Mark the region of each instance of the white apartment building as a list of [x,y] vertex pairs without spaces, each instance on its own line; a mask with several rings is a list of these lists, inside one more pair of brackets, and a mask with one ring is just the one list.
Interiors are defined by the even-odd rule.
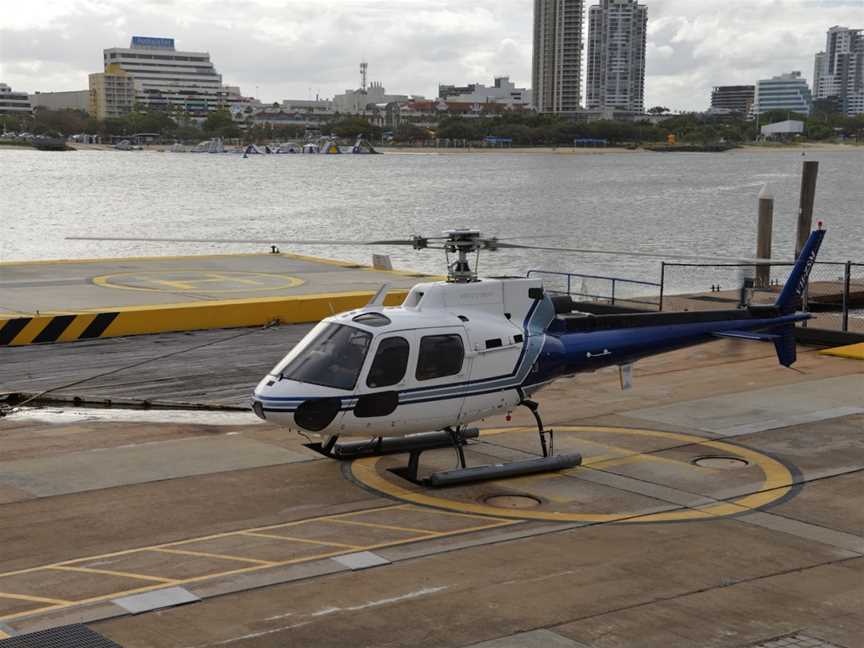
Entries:
[[647,7],[634,0],[600,0],[600,4],[589,9],[587,82],[586,87],[586,105],[588,110],[603,110],[609,108],[637,113],[644,113],[644,97],[647,21]]
[[814,71],[813,94],[814,99],[823,99],[836,98],[841,110],[849,116],[864,114],[864,30],[835,26],[827,30],[826,51],[816,53]]
[[106,71],[110,65],[115,65],[127,72],[134,80],[136,95],[136,102],[146,109],[166,110],[179,109],[199,117],[226,105],[221,75],[216,70],[207,52],[180,51],[175,49],[174,39],[133,36],[130,48],[112,48],[104,50],[104,64]]
[[453,85],[439,85],[439,92],[438,97],[447,101],[487,103],[498,103],[510,106],[530,106],[532,102],[532,94],[530,90],[523,88],[517,88],[508,76],[494,77],[493,86],[489,87],[479,83],[470,84],[462,87]]
[[534,33],[532,77],[533,103],[538,112],[557,113],[575,113],[581,109],[582,97],[582,67],[584,0],[534,0]]
[[29,114],[32,112],[32,108],[29,97],[27,93],[13,91],[6,83],[0,83],[0,114],[10,114],[14,115]]
[[774,110],[784,111],[810,115],[812,104],[812,95],[806,80],[798,70],[790,73],[758,81],[754,105],[754,114],[761,114]]

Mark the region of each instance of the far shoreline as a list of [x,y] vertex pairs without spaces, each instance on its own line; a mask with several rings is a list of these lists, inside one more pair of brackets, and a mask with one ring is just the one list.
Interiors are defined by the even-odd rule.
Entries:
[[[479,154],[483,155],[500,154],[525,155],[574,155],[649,154],[653,152],[644,148],[620,147],[574,147],[570,146],[552,147],[538,146],[516,147],[465,147],[379,146],[375,149],[380,153],[388,155],[466,155]],[[847,144],[815,142],[800,144],[771,144],[765,145],[747,144],[713,155],[724,154],[787,152],[864,152],[864,144]],[[111,151],[116,150],[109,144],[88,144],[72,143],[75,151]],[[143,150],[153,152],[169,152],[169,144],[147,144],[142,146]],[[25,146],[0,146],[0,150],[36,150]],[[693,154],[685,152],[676,152],[680,154]]]

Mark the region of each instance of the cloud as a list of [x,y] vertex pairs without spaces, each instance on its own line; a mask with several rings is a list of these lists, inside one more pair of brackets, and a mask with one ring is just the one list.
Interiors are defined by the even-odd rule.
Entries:
[[[4,18],[0,31],[0,80],[26,92],[87,88],[87,74],[101,70],[103,48],[127,45],[132,34],[175,37],[179,48],[209,52],[224,81],[268,101],[307,97],[309,93],[330,96],[359,84],[359,61],[366,59],[370,65],[370,78],[384,83],[389,92],[435,95],[438,83],[491,82],[492,75],[509,74],[519,85],[530,85],[533,3],[527,0],[316,0],[42,0],[3,0]],[[646,105],[660,104],[679,109],[706,109],[712,85],[746,83],[795,69],[811,76],[814,52],[824,47],[825,31],[834,24],[864,27],[860,0],[648,0],[649,20]]]

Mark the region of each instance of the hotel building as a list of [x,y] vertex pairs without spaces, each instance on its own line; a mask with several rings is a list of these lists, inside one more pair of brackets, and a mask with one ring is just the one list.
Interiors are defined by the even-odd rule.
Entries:
[[104,50],[104,66],[107,73],[117,76],[116,69],[121,69],[133,79],[135,88],[135,103],[145,109],[170,111],[176,109],[182,110],[194,116],[204,116],[209,112],[227,105],[221,77],[210,60],[210,53],[175,50],[174,38],[154,38],[134,36],[129,48],[112,48]]

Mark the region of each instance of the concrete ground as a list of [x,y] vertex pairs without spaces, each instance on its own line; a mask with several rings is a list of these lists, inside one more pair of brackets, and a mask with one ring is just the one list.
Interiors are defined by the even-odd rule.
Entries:
[[[557,383],[539,395],[545,420],[556,431],[556,450],[583,452],[585,465],[567,472],[433,491],[405,482],[389,471],[406,459],[397,455],[340,465],[310,451],[295,437],[243,413],[177,413],[90,411],[19,413],[0,420],[0,637],[81,621],[122,646],[475,646],[628,647],[863,646],[864,626],[864,363],[801,349],[795,372],[778,367],[771,346],[722,341],[639,363],[633,391],[620,392],[617,373],[604,372]],[[524,411],[482,423],[483,436],[467,450],[472,463],[526,458],[540,450]],[[28,371],[3,380],[3,390],[51,373],[49,356],[29,354]],[[144,391],[186,374],[178,362],[129,382]],[[88,342],[94,359],[102,348],[140,357],[142,339]],[[424,453],[423,471],[454,465],[452,450]],[[256,336],[226,342],[218,357],[244,357]],[[236,363],[235,388],[249,389],[261,368]],[[0,360],[21,368],[27,348],[0,350]],[[192,600],[196,602],[132,616],[127,610]],[[289,347],[297,332],[288,327],[267,334],[284,337]],[[207,360],[194,361],[206,376]]]
[[275,297],[377,290],[384,283],[391,283],[394,288],[409,288],[425,275],[376,271],[364,266],[286,254],[237,254],[206,256],[134,258],[113,260],[22,262],[0,263],[0,317],[84,311],[89,310],[225,300]]

